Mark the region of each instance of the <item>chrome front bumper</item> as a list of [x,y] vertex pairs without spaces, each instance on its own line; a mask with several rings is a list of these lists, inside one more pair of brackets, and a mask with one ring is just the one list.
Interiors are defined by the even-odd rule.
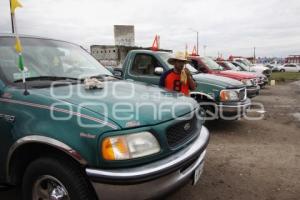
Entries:
[[252,98],[258,95],[260,90],[260,86],[255,86],[257,87],[251,87],[247,88],[247,96],[248,98]]
[[246,100],[247,101],[241,102],[223,103],[218,104],[219,114],[222,119],[226,119],[230,120],[232,117],[232,119],[236,119],[241,117],[246,114],[248,108],[249,109],[251,105],[251,101],[248,97]]
[[125,200],[130,199],[148,199],[162,196],[181,186],[192,179],[196,168],[203,167],[206,150],[207,145],[209,141],[209,131],[203,126],[200,134],[196,140],[184,149],[164,159],[145,165],[139,167],[122,169],[110,170],[86,169],[86,172],[91,181],[95,191],[99,199],[106,199],[110,200],[115,199],[120,199]]

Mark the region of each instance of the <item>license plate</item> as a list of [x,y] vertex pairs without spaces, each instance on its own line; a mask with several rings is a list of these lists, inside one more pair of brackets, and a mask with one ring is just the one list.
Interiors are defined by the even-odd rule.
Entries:
[[202,163],[195,169],[194,176],[193,185],[196,185],[199,180],[201,175],[203,171],[203,169],[204,163]]

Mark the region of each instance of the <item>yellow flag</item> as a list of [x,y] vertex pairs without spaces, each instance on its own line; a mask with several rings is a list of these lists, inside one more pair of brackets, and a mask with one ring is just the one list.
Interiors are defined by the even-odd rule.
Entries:
[[21,3],[17,0],[10,0],[11,2],[11,13],[14,14],[15,13],[15,9],[19,7],[22,7]]
[[17,53],[21,53],[23,49],[21,43],[20,39],[18,38],[16,38],[16,40],[15,49]]

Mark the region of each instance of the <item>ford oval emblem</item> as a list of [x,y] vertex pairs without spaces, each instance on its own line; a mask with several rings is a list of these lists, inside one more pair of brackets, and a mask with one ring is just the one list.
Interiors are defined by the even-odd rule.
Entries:
[[184,130],[187,131],[189,130],[191,126],[190,123],[186,123],[184,126]]

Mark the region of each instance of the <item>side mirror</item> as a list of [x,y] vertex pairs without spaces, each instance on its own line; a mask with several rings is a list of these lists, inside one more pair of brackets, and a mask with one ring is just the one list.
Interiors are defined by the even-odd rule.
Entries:
[[113,72],[113,75],[119,78],[122,78],[123,77],[123,73],[122,69],[116,68],[115,68]]
[[208,73],[208,71],[206,67],[201,66],[200,69],[200,71],[204,73]]
[[108,70],[113,74],[114,74],[114,70],[113,67],[109,66],[107,66],[106,69]]
[[162,67],[155,67],[154,73],[157,75],[159,75],[163,74],[164,70]]

